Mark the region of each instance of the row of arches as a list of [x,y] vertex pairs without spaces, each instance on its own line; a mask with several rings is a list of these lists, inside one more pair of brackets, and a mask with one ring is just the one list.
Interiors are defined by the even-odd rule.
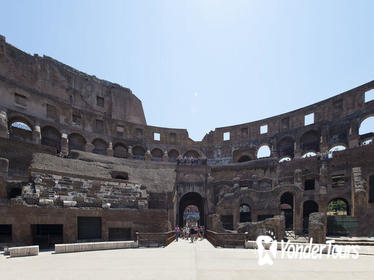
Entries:
[[[284,212],[285,218],[285,222],[286,230],[293,230],[294,226],[294,195],[289,192],[284,192],[280,198],[280,210]],[[346,216],[350,215],[350,211],[348,202],[343,198],[334,198],[329,201],[327,209],[327,216]],[[309,218],[310,214],[319,211],[319,207],[318,203],[313,200],[305,200],[302,205],[303,231],[307,233]],[[251,207],[246,203],[240,204],[240,216],[239,221],[240,223],[252,221],[251,211]]]

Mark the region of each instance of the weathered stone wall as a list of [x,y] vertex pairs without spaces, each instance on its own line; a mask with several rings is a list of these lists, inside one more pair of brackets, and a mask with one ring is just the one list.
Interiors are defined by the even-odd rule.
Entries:
[[243,233],[248,232],[248,240],[256,240],[259,235],[269,235],[275,238],[279,241],[283,240],[285,236],[285,219],[283,215],[279,215],[272,218],[265,219],[264,221],[251,223],[243,223],[239,224],[238,231],[239,233]]
[[325,244],[326,242],[327,226],[327,218],[326,213],[317,212],[315,213],[311,213],[309,217],[308,231],[309,235],[309,239],[313,239],[313,243],[321,244]]

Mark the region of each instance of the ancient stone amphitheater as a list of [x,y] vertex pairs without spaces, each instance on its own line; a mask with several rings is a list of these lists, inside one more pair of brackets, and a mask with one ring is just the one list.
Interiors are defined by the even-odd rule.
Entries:
[[168,232],[176,225],[184,225],[184,209],[191,204],[199,208],[200,224],[216,232],[237,231],[245,221],[254,225],[270,221],[272,217],[284,217],[286,230],[296,235],[308,234],[309,215],[314,212],[327,213],[327,235],[369,236],[374,234],[374,147],[371,143],[374,133],[360,134],[360,125],[374,114],[374,102],[364,98],[374,87],[373,81],[315,104],[287,113],[258,121],[218,128],[210,132],[200,141],[194,141],[189,138],[187,130],[147,126],[141,102],[128,88],[85,74],[49,57],[28,54],[7,43],[1,35],[0,42],[0,243],[50,245],[56,243],[71,243],[83,240],[117,240],[136,239],[136,232]]

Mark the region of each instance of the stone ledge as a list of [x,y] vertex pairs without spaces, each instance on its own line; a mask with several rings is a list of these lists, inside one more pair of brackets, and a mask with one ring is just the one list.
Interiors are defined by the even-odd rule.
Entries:
[[9,248],[10,257],[14,257],[31,256],[35,256],[39,254],[39,246],[26,246],[24,247],[13,247]]
[[55,253],[66,253],[77,252],[90,251],[105,250],[118,249],[135,248],[139,247],[137,241],[114,241],[112,242],[94,242],[82,243],[60,244],[56,244],[55,247]]

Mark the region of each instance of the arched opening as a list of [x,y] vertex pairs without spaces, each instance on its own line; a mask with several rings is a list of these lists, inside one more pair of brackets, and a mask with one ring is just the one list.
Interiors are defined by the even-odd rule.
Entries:
[[367,145],[373,143],[374,135],[374,116],[368,116],[361,121],[359,129],[360,141],[361,145]]
[[309,216],[311,213],[318,212],[319,208],[317,203],[316,202],[312,200],[308,200],[303,203],[303,230],[306,234],[308,231]]
[[289,157],[284,157],[279,160],[280,163],[288,161],[291,161],[291,158]]
[[242,155],[238,160],[238,162],[247,162],[252,160],[250,156],[246,155]]
[[205,225],[204,212],[204,201],[202,197],[199,193],[194,192],[190,192],[186,194],[180,199],[179,205],[179,209],[178,213],[177,218],[178,223],[181,227],[185,225],[184,214],[187,207],[193,205],[197,207],[199,212],[199,219],[198,224],[201,225]]
[[239,222],[242,223],[246,222],[250,222],[252,221],[251,216],[251,210],[249,205],[247,204],[241,204],[240,207],[240,217]]
[[330,149],[328,155],[329,158],[332,158],[333,157],[333,153],[337,151],[341,151],[346,149],[347,148],[343,145],[336,145],[331,148]]
[[314,152],[308,152],[304,154],[303,153],[302,158],[316,157],[314,156],[318,155]]
[[76,150],[85,151],[86,140],[85,139],[82,135],[75,133],[73,133],[68,136],[69,150]]
[[183,213],[183,225],[187,225],[188,227],[195,226],[199,225],[200,217],[200,213],[199,208],[195,205],[188,205],[185,209]]
[[140,146],[135,146],[132,150],[134,158],[135,159],[144,160],[145,155],[145,151],[146,152],[144,148]]
[[282,138],[278,143],[278,152],[280,158],[285,157],[294,158],[294,139],[291,137],[287,137],[289,136]]
[[26,121],[22,119],[18,118],[11,120],[8,125],[9,131],[9,138],[12,140],[24,141],[28,142],[32,142],[32,126]]
[[271,153],[270,147],[267,145],[263,145],[258,149],[257,154],[257,158],[261,158],[270,157]]
[[191,150],[187,151],[184,155],[184,157],[190,158],[191,157],[195,159],[199,158],[199,156],[200,156],[198,152],[194,150]]
[[153,162],[154,161],[160,161],[162,160],[163,152],[162,150],[158,148],[154,148],[151,152]]
[[113,147],[113,156],[115,157],[122,158],[126,158],[128,157],[128,153],[127,148],[124,144],[120,143],[116,143]]
[[169,151],[168,154],[168,160],[171,162],[176,162],[179,155],[179,152],[177,150],[173,149]]
[[309,131],[303,134],[300,140],[300,144],[302,152],[305,153],[309,151],[312,151],[319,152],[320,148],[320,134],[317,132],[313,130],[311,131]]
[[338,198],[331,200],[328,204],[327,216],[346,216],[350,215],[348,202],[344,199],[340,198]]
[[285,224],[286,230],[293,230],[293,221],[294,213],[293,215],[294,207],[294,197],[292,193],[288,192],[285,192],[280,198],[280,207],[281,211],[283,211],[285,215]]
[[93,153],[97,154],[106,155],[107,153],[108,144],[103,140],[101,139],[95,139],[92,143],[94,146]]
[[59,131],[55,128],[50,126],[46,126],[41,129],[41,144],[55,148],[56,148],[57,152],[60,152],[61,139],[61,135]]

